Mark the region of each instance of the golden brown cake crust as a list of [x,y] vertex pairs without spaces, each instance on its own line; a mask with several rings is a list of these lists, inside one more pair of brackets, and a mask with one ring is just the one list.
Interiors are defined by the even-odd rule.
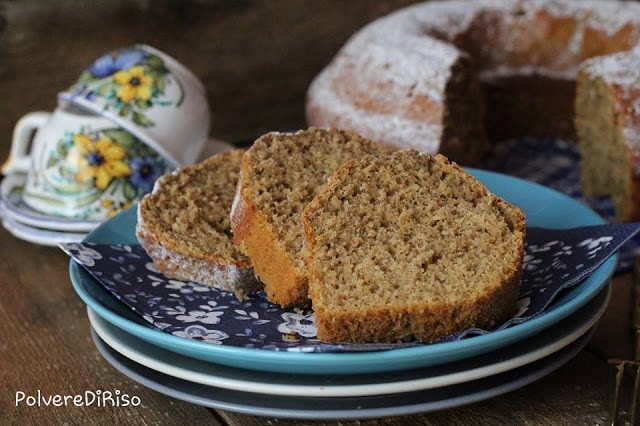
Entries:
[[[231,223],[234,241],[251,260],[257,274],[264,283],[264,290],[269,300],[284,307],[293,306],[304,306],[309,304],[307,290],[306,276],[297,272],[291,259],[279,242],[278,236],[272,225],[259,210],[252,201],[250,196],[245,193],[246,190],[242,182],[242,172],[231,212]],[[243,160],[243,169],[250,167],[250,152]]]
[[307,272],[300,255],[303,238],[301,215],[303,209],[324,184],[327,177],[353,155],[386,153],[384,149],[372,142],[352,132],[312,127],[295,133],[269,133],[260,137],[244,155],[237,189],[231,212],[231,226],[234,241],[251,260],[255,272],[263,283],[268,300],[283,307],[309,306]]
[[[453,160],[468,165],[482,153],[483,109],[488,112],[487,124],[493,126],[503,116],[500,126],[507,129],[487,128],[489,136],[500,137],[545,135],[572,136],[572,92],[567,85],[558,95],[556,87],[575,82],[578,67],[585,59],[631,49],[640,42],[640,5],[629,2],[538,0],[445,0],[417,3],[372,22],[355,33],[313,81],[307,93],[307,118],[310,125],[334,126],[356,131],[367,137],[398,149],[413,148],[430,153],[446,153],[452,141],[467,135],[479,135],[466,138],[467,150],[455,150]],[[538,86],[526,93],[534,96],[533,102],[517,111],[525,114],[514,121],[506,119],[521,98],[520,91],[530,89],[532,81]],[[456,105],[471,101],[478,113],[451,117]],[[450,118],[463,133],[444,134]],[[483,85],[484,96],[476,96],[474,86],[479,82]],[[556,96],[555,102],[542,102],[540,94]],[[468,83],[451,90],[461,78]],[[549,107],[557,114],[549,119]],[[482,108],[483,97],[488,105]]]
[[[350,161],[337,171],[325,188],[306,208],[303,216],[305,235],[305,258],[309,271],[309,290],[315,314],[319,339],[336,342],[391,342],[411,340],[430,341],[473,327],[489,328],[515,314],[520,281],[525,232],[525,218],[521,211],[487,192],[485,187],[464,171],[441,156],[432,158],[414,151],[401,151],[389,156],[374,160]],[[477,198],[478,205],[496,215],[497,233],[509,239],[501,247],[507,264],[467,254],[476,249],[482,257],[487,248],[470,249],[474,236],[463,237],[460,247],[425,257],[425,268],[436,268],[431,272],[423,272],[424,283],[408,279],[400,283],[403,275],[411,276],[417,269],[414,262],[436,245],[444,244],[453,237],[430,238],[426,249],[402,252],[385,264],[380,264],[387,254],[400,249],[404,238],[420,237],[421,230],[429,220],[418,210],[421,219],[403,219],[404,212],[414,208],[410,201],[399,206],[393,204],[396,191],[405,191],[403,197],[415,189],[398,188],[396,181],[415,182],[417,188],[425,185],[410,178],[416,171],[406,172],[405,166],[416,163],[403,161],[403,156],[421,156],[419,165],[438,164],[436,172],[456,176],[457,183],[446,188],[459,188],[461,193],[466,189]],[[359,196],[365,189],[353,192],[349,184],[361,179],[377,201],[365,208],[367,215],[379,202],[381,216],[390,210],[390,216],[381,221],[383,228],[357,228],[364,223],[369,224],[381,218],[372,216],[361,222],[356,219],[353,206],[364,199]],[[470,262],[486,263],[497,270],[469,277],[491,277],[489,282],[468,282],[463,285],[465,297],[453,297],[445,293],[458,294],[457,284],[446,276],[455,269],[471,268]],[[366,182],[367,168],[379,173],[375,167],[381,164],[392,164],[396,160],[397,167],[395,175]],[[399,243],[388,248],[382,243],[383,251],[371,251],[381,234],[400,238]],[[438,262],[452,259],[462,255],[462,263],[452,265],[449,270],[437,269]],[[444,196],[442,203],[458,204],[456,200],[435,189],[430,197]],[[435,289],[426,283],[435,279],[447,284],[444,290]],[[334,253],[342,253],[347,253],[337,264],[331,263]],[[333,221],[338,214],[350,217],[349,221]],[[346,270],[354,272],[341,274],[336,269],[347,263]],[[423,187],[418,198],[424,200],[428,191]],[[366,263],[366,271],[359,275],[358,266]],[[372,299],[371,294],[382,294],[386,299]],[[473,226],[469,224],[469,235],[476,235]],[[351,230],[343,229],[340,224],[355,227]],[[338,241],[343,233],[346,241]],[[467,223],[465,218],[458,223]]]

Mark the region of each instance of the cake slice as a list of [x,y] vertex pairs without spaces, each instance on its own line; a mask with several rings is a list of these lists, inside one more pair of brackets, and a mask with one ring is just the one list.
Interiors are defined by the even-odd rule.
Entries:
[[307,289],[307,273],[301,254],[303,240],[302,211],[326,183],[328,177],[347,161],[354,158],[361,158],[367,155],[379,155],[387,153],[380,146],[354,133],[332,129],[310,128],[296,133],[269,133],[257,139],[243,157],[240,180],[231,214],[231,226],[234,240],[250,258],[256,274],[264,284],[268,300],[284,307],[305,306],[309,304]]
[[153,191],[142,199],[138,207],[137,216],[136,235],[140,243],[154,262],[158,270],[168,277],[184,281],[192,281],[227,291],[242,293],[261,289],[262,285],[254,276],[250,261],[231,240],[229,216],[238,179],[243,150],[234,150],[214,155],[199,163],[178,169],[172,173],[161,177],[155,183]]
[[610,196],[614,207],[617,222],[640,221],[640,51],[634,50],[590,59],[582,63],[577,80],[576,111],[575,124],[581,156],[580,170],[582,191],[589,196]]
[[305,259],[309,274],[309,293],[313,303],[319,339],[334,342],[394,342],[415,340],[429,342],[472,327],[490,328],[516,314],[525,236],[525,216],[520,210],[492,194],[477,180],[442,155],[432,156],[413,150],[403,150],[384,157],[350,161],[337,171],[323,191],[304,209]]

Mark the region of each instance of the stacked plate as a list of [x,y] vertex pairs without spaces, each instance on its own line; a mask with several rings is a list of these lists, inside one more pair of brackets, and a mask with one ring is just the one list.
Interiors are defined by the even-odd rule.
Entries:
[[[22,196],[27,178],[25,173],[16,172],[4,176],[0,184],[0,220],[4,228],[16,237],[32,243],[49,246],[56,246],[61,243],[76,242],[82,241],[90,231],[94,230],[103,221],[54,216],[48,215],[35,210],[26,204]],[[200,160],[217,153],[232,149],[231,145],[221,140],[211,138],[206,143],[200,156]]]
[[[442,409],[486,399],[526,385],[548,374],[570,360],[587,344],[596,325],[607,305],[610,293],[609,280],[615,269],[618,256],[613,256],[582,283],[566,291],[540,316],[509,328],[456,341],[381,351],[317,353],[282,351],[210,343],[176,336],[152,327],[148,322],[117,299],[75,262],[70,263],[70,275],[75,290],[86,304],[95,344],[107,361],[126,375],[148,387],[176,398],[209,407],[255,415],[317,419],[349,419],[394,416]],[[604,223],[600,217],[583,205],[553,190],[515,178],[488,172],[469,170],[493,192],[523,209],[530,226],[564,228]],[[110,244],[135,244],[135,214],[127,211],[105,222],[87,236],[86,241]]]
[[80,241],[86,236],[88,232],[96,228],[101,222],[97,220],[83,220],[46,215],[31,208],[25,203],[22,196],[27,175],[23,173],[13,173],[5,176],[0,184],[0,218],[5,229],[18,238],[41,245],[54,246],[62,242],[73,242]]

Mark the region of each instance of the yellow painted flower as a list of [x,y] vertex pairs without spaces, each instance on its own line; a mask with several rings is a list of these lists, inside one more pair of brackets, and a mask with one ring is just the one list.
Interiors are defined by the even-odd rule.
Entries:
[[129,201],[125,201],[120,204],[119,208],[112,208],[108,213],[108,217],[112,217],[116,215],[118,213],[128,208],[133,205],[133,203]]
[[101,206],[106,209],[106,208],[110,208],[114,205],[114,201],[111,199],[106,198],[101,201]]
[[119,71],[114,74],[114,81],[120,85],[115,95],[125,104],[135,99],[144,101],[149,100],[152,96],[152,91],[151,87],[153,83],[153,78],[145,73],[143,66],[134,66],[124,71]]
[[95,178],[95,185],[98,189],[103,190],[107,187],[114,178],[124,177],[131,175],[131,170],[127,163],[121,160],[127,155],[126,149],[116,144],[111,140],[104,137],[94,141],[87,136],[82,134],[74,134],[73,139],[77,151],[72,160],[77,164],[78,170],[75,176],[76,182],[84,182]]
[[102,201],[101,205],[106,211],[106,215],[109,219],[114,216],[118,213],[132,206],[134,204],[130,201],[126,201],[119,203],[115,203],[113,200],[107,199]]

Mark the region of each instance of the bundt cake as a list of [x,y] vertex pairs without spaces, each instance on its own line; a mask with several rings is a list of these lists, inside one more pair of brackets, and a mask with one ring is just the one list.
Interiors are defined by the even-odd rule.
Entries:
[[[462,165],[476,165],[487,151],[486,140],[495,141],[514,137],[547,135],[571,139],[577,137],[574,125],[577,74],[581,64],[588,59],[588,76],[595,81],[601,75],[605,84],[637,87],[638,83],[626,83],[638,68],[637,54],[632,51],[640,42],[640,4],[631,2],[579,0],[444,0],[424,2],[402,9],[367,25],[352,36],[323,71],[317,75],[308,89],[306,111],[309,124],[349,129],[395,149],[410,147],[429,153],[439,152]],[[640,149],[639,143],[631,136],[626,143],[611,143],[605,150],[620,150],[611,156],[623,162],[606,162],[601,159],[588,159],[596,150],[586,150],[583,154],[587,165],[583,174],[586,188],[593,187],[592,164],[606,165],[607,169],[626,169],[626,173],[634,173],[636,152]],[[637,109],[617,110],[617,119],[630,123],[636,120]],[[640,216],[621,212],[620,216],[640,221]],[[630,95],[615,103],[623,104],[634,101]],[[622,95],[615,89],[609,92],[612,97]],[[579,118],[575,123],[579,126],[586,122]],[[582,138],[586,133],[578,129],[577,134]],[[619,69],[615,74],[604,69]],[[633,117],[622,118],[625,113]]]
[[305,242],[304,258],[309,272],[309,293],[313,303],[319,339],[336,342],[392,342],[412,340],[432,341],[471,327],[489,328],[516,313],[525,237],[525,217],[520,210],[488,192],[480,182],[441,155],[433,156],[407,148],[386,156],[349,161],[332,176],[325,187],[303,211]]
[[328,177],[349,159],[362,157],[366,155],[380,155],[387,152],[377,144],[351,132],[316,128],[311,128],[293,133],[269,133],[258,138],[243,156],[239,183],[231,212],[231,227],[234,240],[246,255],[250,257],[255,273],[263,283],[268,300],[283,307],[308,306],[307,273],[301,254],[303,244],[302,211],[324,185]]
[[243,150],[234,150],[217,154],[199,163],[181,168],[157,180],[151,193],[146,195],[138,205],[136,232],[137,238],[160,272],[167,276],[178,280],[191,281],[240,294],[260,289],[262,285],[254,276],[249,259],[236,247],[231,238],[229,216],[238,179]]

